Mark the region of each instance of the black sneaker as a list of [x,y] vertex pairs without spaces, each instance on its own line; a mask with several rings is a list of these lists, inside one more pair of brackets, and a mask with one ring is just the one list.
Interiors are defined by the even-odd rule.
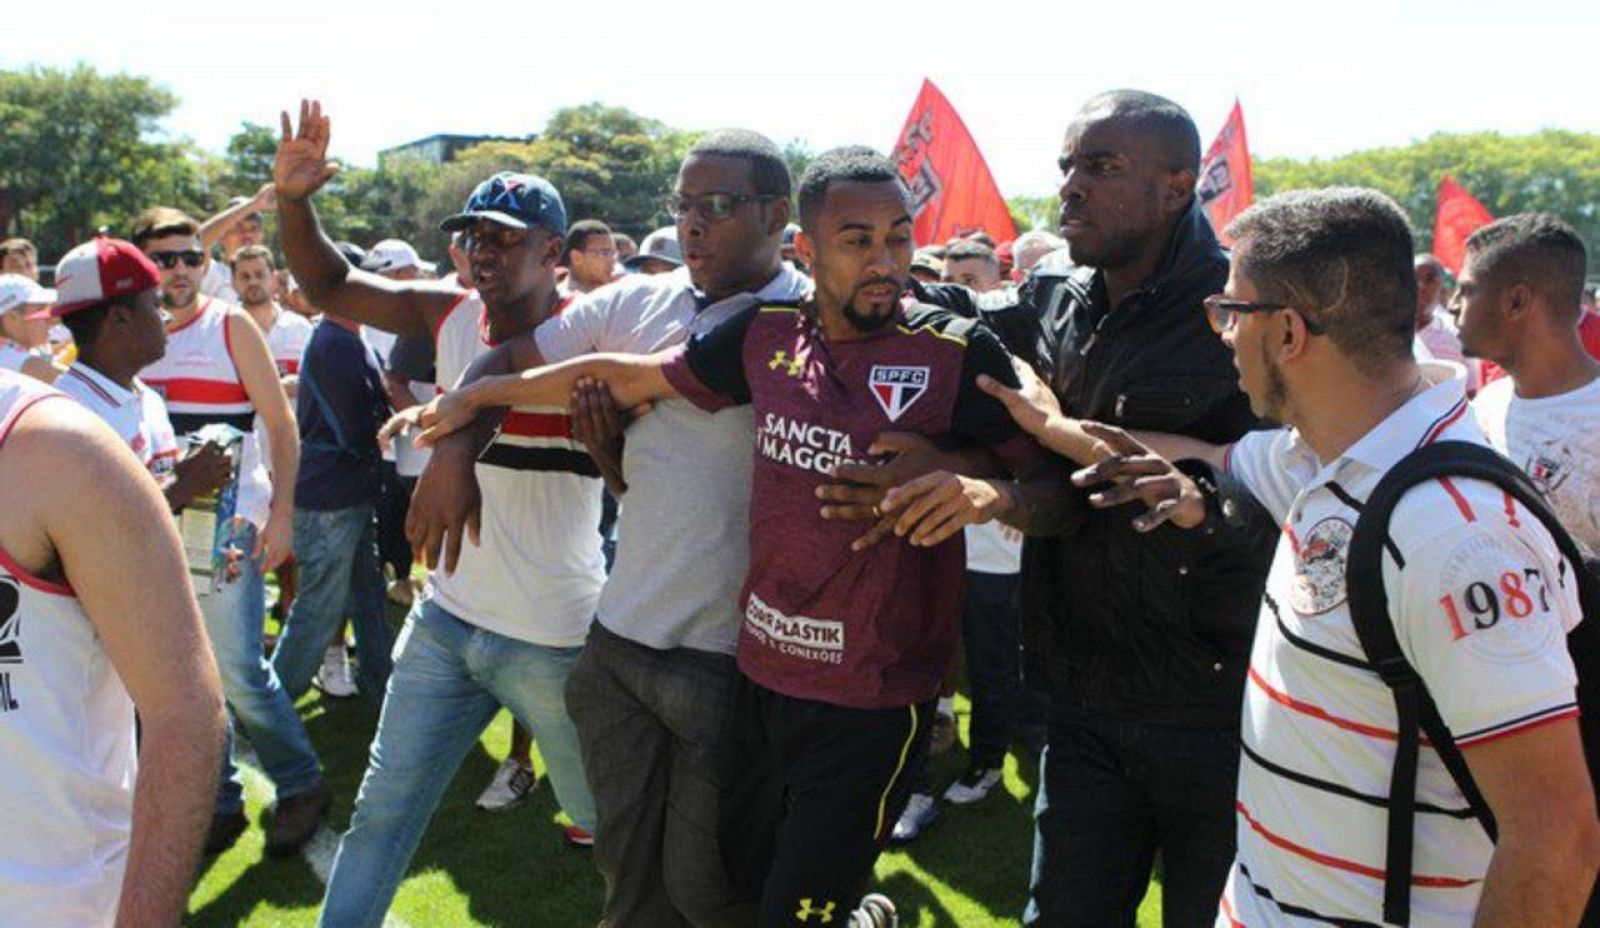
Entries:
[[320,784],[306,792],[278,800],[271,824],[267,831],[264,850],[267,856],[277,858],[293,855],[301,849],[316,832],[331,803],[331,797],[325,785]]
[[248,827],[248,819],[243,809],[234,813],[213,815],[203,850],[205,855],[219,854],[231,848]]

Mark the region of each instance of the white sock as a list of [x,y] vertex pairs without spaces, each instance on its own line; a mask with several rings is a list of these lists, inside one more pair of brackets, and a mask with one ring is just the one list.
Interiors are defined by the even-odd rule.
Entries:
[[949,697],[940,697],[937,706],[937,713],[953,717],[954,713],[954,701],[953,696]]

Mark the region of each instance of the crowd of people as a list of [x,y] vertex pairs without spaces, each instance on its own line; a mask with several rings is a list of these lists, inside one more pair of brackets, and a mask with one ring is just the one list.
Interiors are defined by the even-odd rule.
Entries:
[[[796,179],[773,141],[747,129],[709,132],[687,152],[665,206],[674,223],[635,241],[595,217],[571,221],[556,186],[533,174],[493,174],[448,218],[449,266],[427,262],[407,241],[332,242],[313,204],[329,178],[331,121],[314,101],[283,117],[273,182],[203,221],[160,205],[60,256],[47,289],[28,241],[0,242],[0,820],[0,924],[164,925],[181,919],[199,857],[228,849],[247,828],[239,762],[260,767],[276,793],[264,853],[292,856],[322,827],[332,796],[295,700],[309,689],[382,702],[366,768],[329,872],[319,925],[380,926],[447,787],[494,717],[509,709],[516,735],[477,805],[504,809],[533,789],[535,744],[573,847],[591,849],[605,902],[571,921],[615,926],[898,925],[894,903],[869,885],[881,850],[920,839],[944,803],[985,802],[1014,747],[1039,770],[1026,925],[1130,926],[1159,860],[1164,925],[1588,925],[1600,843],[1580,697],[1590,676],[1583,610],[1600,604],[1589,562],[1600,550],[1600,329],[1583,241],[1554,216],[1512,215],[1474,232],[1458,276],[1417,248],[1402,210],[1381,193],[1344,187],[1272,196],[1231,222],[1225,250],[1196,197],[1199,134],[1179,104],[1126,89],[1094,96],[1070,120],[1061,152],[1060,231],[916,243],[909,194],[893,161],[864,146],[825,151]],[[952,696],[964,678],[972,705],[965,771],[939,792],[927,759],[958,741]],[[268,576],[278,584],[278,633],[268,636]],[[411,609],[398,631],[386,618],[386,599]],[[1435,469],[1394,490],[1426,454]]]

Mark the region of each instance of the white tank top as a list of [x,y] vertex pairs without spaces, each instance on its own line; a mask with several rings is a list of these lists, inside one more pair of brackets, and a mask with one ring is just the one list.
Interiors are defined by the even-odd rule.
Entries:
[[[133,705],[70,587],[31,575],[0,548],[0,824],[0,922],[9,925],[110,925],[114,920],[129,845],[136,766]],[[38,401],[69,400],[61,393],[14,374],[0,373],[0,454],[18,415]]]
[[[268,465],[271,458],[270,441],[266,427],[259,416],[254,416],[251,439],[242,445],[240,463],[241,479],[235,513],[259,526],[265,524],[270,511],[272,489]],[[298,375],[302,358],[314,327],[301,316],[279,308],[271,327],[264,334],[279,376]]]
[[[445,575],[441,569],[429,575],[429,592],[440,606],[467,622],[510,637],[547,646],[570,647],[584,642],[604,578],[604,562],[600,547],[601,479],[582,445],[571,438],[570,419],[562,407],[520,407],[509,412],[502,428],[475,467],[482,498],[479,546],[464,542],[455,574]],[[441,320],[435,333],[438,383],[453,385],[473,360],[489,350],[486,310],[476,290],[465,295]]]
[[169,332],[165,356],[142,371],[139,378],[163,397],[174,426],[179,434],[187,434],[210,422],[227,422],[247,433],[251,431],[254,410],[234,363],[227,323],[230,306],[220,300],[205,298],[194,319]]

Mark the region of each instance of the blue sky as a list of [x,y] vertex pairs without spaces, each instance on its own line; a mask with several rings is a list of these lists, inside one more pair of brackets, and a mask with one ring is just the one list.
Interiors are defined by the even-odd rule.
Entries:
[[925,75],[939,84],[973,131],[1006,195],[1049,193],[1062,132],[1078,104],[1099,90],[1132,85],[1169,96],[1188,107],[1209,141],[1236,95],[1242,100],[1252,149],[1256,155],[1325,155],[1405,142],[1438,131],[1496,130],[1518,134],[1549,126],[1600,132],[1600,4],[1552,0],[1494,4],[1468,0],[1195,3],[1011,0],[1005,3],[740,2],[735,0],[515,4],[485,0],[343,4],[326,0],[133,6],[108,0],[78,0],[57,7],[35,3],[0,57],[0,66],[91,64],[102,70],[149,74],[183,100],[165,129],[218,150],[243,119],[266,123],[305,94],[321,97],[334,120],[334,154],[353,164],[372,163],[377,149],[436,132],[523,134],[538,130],[554,108],[596,100],[622,105],[686,129],[741,125],[818,149],[850,143],[890,146]]

